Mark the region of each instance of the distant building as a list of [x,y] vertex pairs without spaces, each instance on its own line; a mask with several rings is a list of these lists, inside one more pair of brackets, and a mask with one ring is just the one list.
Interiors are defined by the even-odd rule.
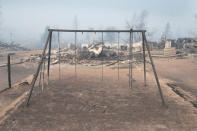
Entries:
[[172,40],[168,39],[165,43],[164,54],[166,56],[175,56],[176,54],[176,40]]
[[177,43],[180,43],[178,44],[183,46],[181,47],[185,49],[190,48],[196,48],[197,42],[197,40],[194,38],[179,38],[178,40],[177,38]]
[[165,48],[177,47],[176,46],[176,40],[173,40],[170,39],[166,40],[165,44]]
[[177,43],[177,47],[176,45],[177,49],[181,49],[184,48],[184,44],[186,44],[187,42],[187,44],[195,42],[196,41],[192,38],[178,38],[176,42]]

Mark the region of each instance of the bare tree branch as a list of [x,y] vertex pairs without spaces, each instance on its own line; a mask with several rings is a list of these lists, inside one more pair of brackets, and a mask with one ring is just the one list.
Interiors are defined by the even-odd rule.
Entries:
[[165,28],[164,33],[163,31],[163,35],[166,37],[164,38],[167,38],[171,37],[171,26],[169,22],[167,22]]
[[[131,20],[132,21],[126,21],[126,27],[130,29],[132,28],[133,29],[147,29],[147,23],[148,13],[149,15],[148,11],[144,10],[138,15],[134,14]],[[134,34],[134,39],[136,42],[141,41],[141,38],[139,34]]]

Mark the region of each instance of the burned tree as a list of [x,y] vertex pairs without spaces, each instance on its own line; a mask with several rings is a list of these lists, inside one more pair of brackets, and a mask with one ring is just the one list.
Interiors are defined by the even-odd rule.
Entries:
[[[132,29],[130,28],[135,29],[147,29],[147,19],[149,14],[147,10],[143,10],[139,15],[134,14],[131,20],[132,21],[126,21],[126,26],[128,29]],[[141,40],[140,36],[138,34],[134,34],[134,40],[137,42]]]
[[[44,43],[46,41],[48,34],[48,29],[50,29],[50,26],[47,26],[46,25],[45,30],[41,37],[41,43]],[[58,41],[57,43],[58,39],[58,34],[56,31],[54,34],[53,32],[53,37],[52,42],[56,43],[51,47],[53,48],[57,48],[57,45]],[[56,26],[55,29],[57,28]]]
[[165,27],[164,34],[162,35],[164,35],[166,39],[170,37],[171,35],[171,26],[169,22],[167,22]]
[[48,34],[48,29],[51,27],[47,26],[46,25],[44,32],[41,37],[41,43],[45,42],[47,38]]
[[130,21],[126,21],[126,27],[130,29],[130,28],[139,29],[146,29],[147,27],[147,22],[148,14],[149,14],[147,10],[143,10],[140,14],[141,15],[138,15],[134,14],[132,20]]

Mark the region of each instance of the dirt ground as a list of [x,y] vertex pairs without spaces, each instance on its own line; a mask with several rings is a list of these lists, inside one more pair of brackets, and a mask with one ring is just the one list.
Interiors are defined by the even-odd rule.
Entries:
[[197,85],[196,87],[197,81],[197,58],[178,59],[177,58],[159,58],[155,59],[154,59],[157,69],[159,76],[169,79],[173,80],[175,84],[179,86],[186,91],[191,93],[193,95],[197,97]]
[[94,69],[81,66],[77,68],[77,78],[75,80],[74,67],[66,65],[62,65],[61,72],[61,80],[58,80],[58,64],[52,68],[50,85],[44,89],[44,93],[37,93],[41,91],[38,87],[34,92],[29,107],[26,107],[24,102],[13,115],[0,125],[0,130],[15,130],[13,131],[22,130],[32,131],[39,130],[61,130],[76,131],[80,130],[89,131],[126,131],[130,130],[151,131],[166,131],[170,130],[177,131],[193,131],[197,130],[197,109],[193,107],[190,103],[177,95],[166,85],[166,81],[161,78],[160,80],[162,87],[166,104],[168,106],[162,106],[158,90],[154,78],[150,72],[148,74],[148,86],[144,88],[143,81],[143,71],[137,68],[133,72],[134,80],[132,90],[128,86],[128,69],[120,69],[120,80],[117,80],[117,69],[104,68],[104,81],[101,80],[101,68],[94,68]]
[[25,91],[27,95],[28,91],[28,86],[30,85],[26,84],[21,85],[23,84],[20,85],[18,86],[10,89],[3,92],[1,92],[0,97],[0,124],[2,120],[3,121],[7,116],[6,114],[10,114],[7,112],[11,111],[11,109],[15,108],[15,107],[18,103],[19,102],[22,100],[21,97],[24,93]]

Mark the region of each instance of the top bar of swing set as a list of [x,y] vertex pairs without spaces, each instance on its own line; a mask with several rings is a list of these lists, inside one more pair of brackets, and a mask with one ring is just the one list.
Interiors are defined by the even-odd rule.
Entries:
[[134,29],[126,30],[76,30],[62,29],[48,29],[48,31],[55,32],[141,32],[142,33],[147,31],[145,30],[132,30]]

